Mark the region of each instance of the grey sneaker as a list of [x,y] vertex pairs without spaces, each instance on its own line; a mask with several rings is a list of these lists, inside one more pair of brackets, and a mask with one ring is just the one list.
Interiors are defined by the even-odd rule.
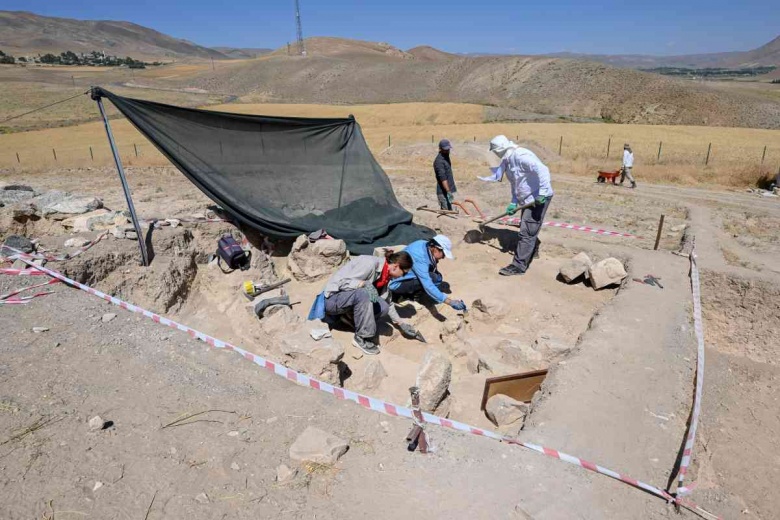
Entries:
[[380,349],[374,342],[369,339],[358,337],[360,336],[355,335],[352,340],[352,344],[363,352],[367,355],[376,355],[380,353]]

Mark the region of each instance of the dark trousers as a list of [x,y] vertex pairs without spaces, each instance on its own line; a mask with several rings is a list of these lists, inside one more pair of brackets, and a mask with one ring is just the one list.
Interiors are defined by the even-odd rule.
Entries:
[[437,192],[437,198],[440,205],[440,209],[443,210],[447,210],[451,211],[452,209],[452,205],[447,197],[447,195],[440,192]]
[[[413,277],[413,278],[402,280],[399,284],[398,288],[392,290],[393,297],[400,296],[412,297],[424,293],[424,289],[421,283],[417,277]],[[443,282],[443,278],[441,274],[437,272],[433,272],[429,274],[435,285],[440,288]]]
[[519,234],[519,238],[512,264],[519,268],[523,273],[527,270],[531,262],[538,245],[538,235],[543,223],[546,213],[551,201],[552,197],[549,197],[543,205],[538,205],[532,208],[527,208],[522,211]]
[[377,331],[377,321],[389,311],[388,303],[381,298],[375,303],[371,302],[367,292],[361,289],[336,292],[325,299],[325,310],[326,314],[335,316],[349,313],[353,315],[356,335],[362,338],[373,338]]

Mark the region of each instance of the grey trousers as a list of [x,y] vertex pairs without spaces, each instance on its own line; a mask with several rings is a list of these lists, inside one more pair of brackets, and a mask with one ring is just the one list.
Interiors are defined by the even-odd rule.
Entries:
[[631,170],[632,172],[632,167],[623,167],[621,171],[621,176],[620,183],[622,184],[626,178],[634,185],[635,181],[632,175]]
[[538,246],[538,235],[543,223],[545,215],[550,204],[552,197],[549,197],[543,205],[538,205],[532,208],[527,208],[522,211],[518,244],[514,255],[512,264],[524,272],[529,268],[532,258]]
[[380,318],[388,313],[389,307],[387,302],[381,298],[375,303],[371,302],[366,291],[359,289],[335,293],[325,299],[325,312],[330,315],[339,315],[352,313],[354,321],[356,335],[362,338],[373,338],[377,332],[377,322]]
[[447,194],[439,193],[437,191],[437,198],[440,205],[440,209],[443,210],[453,210],[452,205],[449,201],[446,195]]

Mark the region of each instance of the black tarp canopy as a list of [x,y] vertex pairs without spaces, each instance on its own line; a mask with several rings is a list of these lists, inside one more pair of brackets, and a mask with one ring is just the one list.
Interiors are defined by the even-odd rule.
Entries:
[[388,178],[369,150],[359,125],[354,118],[305,118],[246,115],[186,108],[118,96],[100,87],[94,87],[92,97],[105,97],[191,181],[205,194],[239,222],[273,237],[292,237],[324,228],[330,235],[344,240],[353,253],[369,253],[375,246],[401,244],[432,236],[432,231],[412,224],[412,215],[399,204]]

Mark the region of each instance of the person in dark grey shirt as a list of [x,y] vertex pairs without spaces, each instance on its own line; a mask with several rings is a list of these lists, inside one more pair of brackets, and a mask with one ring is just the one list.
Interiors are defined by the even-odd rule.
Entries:
[[441,210],[452,210],[452,203],[457,190],[454,179],[450,158],[451,144],[448,139],[442,139],[439,143],[439,153],[434,161],[433,165],[437,186],[437,197]]

